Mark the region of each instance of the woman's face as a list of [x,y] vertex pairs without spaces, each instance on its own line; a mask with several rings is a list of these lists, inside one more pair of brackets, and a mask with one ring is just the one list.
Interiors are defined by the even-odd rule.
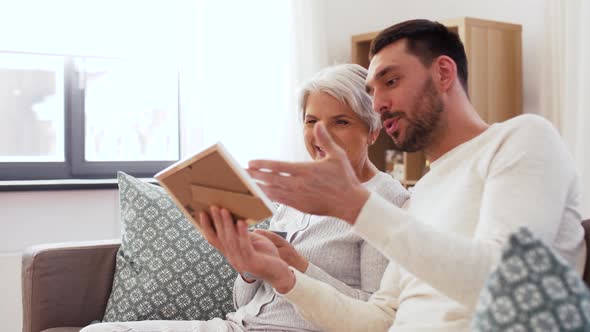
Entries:
[[370,135],[368,127],[353,111],[348,105],[339,101],[327,93],[321,92],[311,92],[308,97],[304,112],[304,137],[306,148],[309,154],[314,160],[325,157],[325,152],[318,147],[313,134],[313,129],[316,124],[322,122],[335,142],[345,151],[354,168],[361,166],[367,160],[368,150],[368,146],[377,138],[378,131]]

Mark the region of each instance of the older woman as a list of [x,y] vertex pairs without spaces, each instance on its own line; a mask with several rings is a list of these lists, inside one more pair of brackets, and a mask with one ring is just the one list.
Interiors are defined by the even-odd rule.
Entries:
[[[333,217],[320,216],[305,214],[281,204],[270,222],[270,230],[286,232],[286,240],[271,232],[258,231],[248,234],[244,221],[234,223],[228,211],[212,206],[210,216],[202,213],[201,220],[204,235],[208,241],[221,252],[241,275],[236,279],[234,287],[234,303],[237,312],[228,314],[225,320],[173,322],[169,321],[98,324],[87,327],[83,332],[110,331],[120,328],[136,331],[310,331],[320,331],[318,327],[300,317],[293,305],[274,290],[282,282],[276,278],[283,271],[290,271],[289,266],[310,277],[330,285],[343,294],[359,300],[367,300],[378,287],[388,260],[352,231],[350,226]],[[357,178],[368,189],[379,194],[396,205],[402,205],[408,198],[408,192],[389,175],[378,171],[368,158],[368,147],[375,142],[381,127],[379,116],[371,110],[371,100],[364,87],[367,70],[357,65],[348,64],[327,68],[309,80],[302,88],[300,98],[300,110],[304,125],[304,138],[307,151],[313,159],[321,159],[326,155],[314,140],[313,129],[316,124],[322,123],[339,146],[345,150]],[[240,227],[248,241],[248,248],[239,245],[237,233]],[[250,259],[242,255],[256,251]]]

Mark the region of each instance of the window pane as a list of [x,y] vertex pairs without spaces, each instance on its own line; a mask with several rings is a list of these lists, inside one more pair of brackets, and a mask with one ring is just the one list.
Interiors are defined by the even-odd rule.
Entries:
[[0,119],[0,162],[60,162],[65,160],[64,151],[64,62],[63,57],[12,53],[0,53]]
[[160,160],[177,160],[179,156],[178,95],[178,75],[176,70],[162,68],[152,63],[141,63],[124,60],[85,59],[80,66],[85,73],[85,161],[137,161]]

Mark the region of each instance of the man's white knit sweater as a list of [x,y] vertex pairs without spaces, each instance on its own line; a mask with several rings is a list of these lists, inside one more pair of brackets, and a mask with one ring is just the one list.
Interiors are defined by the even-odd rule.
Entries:
[[295,271],[297,281],[295,287],[284,296],[293,303],[302,316],[329,331],[431,331],[468,331],[475,304],[486,277],[499,261],[501,249],[509,234],[524,225],[542,239],[579,271],[583,269],[586,252],[578,207],[578,185],[573,162],[557,132],[550,123],[538,116],[523,115],[502,123],[493,125],[480,135],[456,147],[431,164],[431,170],[416,185],[409,200],[401,210],[372,193],[363,207],[353,229],[388,257],[390,261],[378,291],[366,302],[352,299],[336,292],[333,288]]

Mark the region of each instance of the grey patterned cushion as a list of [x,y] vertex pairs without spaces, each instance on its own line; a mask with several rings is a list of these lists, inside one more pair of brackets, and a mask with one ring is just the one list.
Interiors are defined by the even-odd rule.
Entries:
[[526,229],[522,228],[511,236],[507,245],[503,252],[500,264],[490,276],[479,300],[473,324],[474,331],[590,331],[590,293],[580,277],[564,260],[557,256],[545,245]]
[[[224,257],[211,247],[177,207],[161,187],[143,182],[120,171],[118,175],[122,229],[122,243],[117,256],[115,273],[112,291],[108,302],[103,321],[170,320],[207,320],[217,317],[223,318],[226,313],[233,311],[232,288],[237,274],[227,262]],[[262,227],[269,226],[267,222],[258,225]]]

